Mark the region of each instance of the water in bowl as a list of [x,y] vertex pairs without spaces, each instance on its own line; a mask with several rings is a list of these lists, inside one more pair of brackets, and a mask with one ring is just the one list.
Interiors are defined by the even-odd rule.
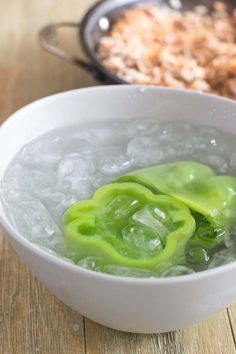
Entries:
[[[209,165],[219,174],[236,175],[236,164],[235,137],[208,126],[197,126],[184,122],[163,122],[150,119],[145,120],[119,121],[110,123],[106,122],[92,125],[76,126],[51,132],[30,141],[21,149],[9,166],[1,183],[1,198],[11,222],[19,232],[29,240],[50,252],[71,262],[70,255],[65,252],[64,238],[62,230],[62,217],[67,208],[79,200],[91,198],[96,189],[114,180],[121,175],[133,170],[156,164],[185,160],[196,161]],[[162,276],[171,276],[191,273],[215,267],[236,260],[236,227],[225,238],[225,243],[216,251],[210,253],[203,249],[190,250],[186,256],[186,263],[174,266],[167,271],[163,272]],[[152,271],[134,269],[113,265],[104,265],[102,261],[95,257],[80,260],[79,265],[86,268],[111,274],[138,277],[145,277],[156,276]],[[125,237],[130,242],[130,234],[126,232]],[[193,262],[194,258],[198,259],[197,263]]]

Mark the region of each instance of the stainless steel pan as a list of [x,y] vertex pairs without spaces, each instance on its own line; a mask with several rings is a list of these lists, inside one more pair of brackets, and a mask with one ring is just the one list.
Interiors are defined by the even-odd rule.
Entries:
[[[197,5],[205,5],[210,11],[214,0],[178,0],[177,2],[172,0],[106,0],[98,3],[91,7],[83,18],[81,22],[77,23],[69,22],[62,22],[48,25],[41,30],[39,34],[40,45],[47,51],[63,59],[83,68],[98,79],[102,81],[108,80],[114,83],[128,83],[106,68],[99,59],[96,53],[97,48],[100,38],[106,34],[110,29],[115,20],[127,9],[144,3],[159,4],[165,4],[173,8],[174,5],[178,4],[182,5],[179,11],[185,11],[192,8]],[[76,30],[78,33],[78,39],[88,59],[88,62],[76,56],[69,54],[58,46],[59,41],[58,30],[63,27],[69,27]],[[232,8],[236,8],[235,0],[226,0],[225,3],[229,4]]]

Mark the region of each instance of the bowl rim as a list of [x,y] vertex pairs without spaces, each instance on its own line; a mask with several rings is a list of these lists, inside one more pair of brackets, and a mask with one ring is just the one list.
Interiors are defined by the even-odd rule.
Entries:
[[[12,238],[23,247],[32,253],[49,262],[49,263],[53,263],[60,268],[64,268],[75,273],[100,280],[117,283],[127,283],[139,285],[148,285],[152,286],[163,285],[182,284],[205,279],[209,277],[215,277],[227,271],[236,270],[236,261],[214,268],[190,274],[178,276],[173,276],[164,278],[152,277],[146,278],[121,276],[98,272],[90,270],[69,262],[59,256],[52,254],[36,244],[26,239],[20,232],[15,229],[6,216],[0,211],[0,227],[3,226],[3,229],[10,235],[6,237],[10,239]],[[22,107],[9,116],[0,126],[0,134],[10,124],[14,124],[15,119],[18,119],[18,115],[23,113],[26,110],[30,110],[32,107],[37,108],[38,105],[42,105],[48,101],[56,100],[63,96],[68,96],[82,92],[89,91],[121,91],[125,89],[132,91],[137,91],[142,92],[152,90],[164,93],[173,92],[178,95],[203,96],[203,97],[235,105],[235,111],[236,109],[236,101],[231,99],[211,94],[194,91],[195,90],[177,89],[168,87],[137,85],[109,85],[107,86],[99,86],[69,90],[44,97],[34,101]]]

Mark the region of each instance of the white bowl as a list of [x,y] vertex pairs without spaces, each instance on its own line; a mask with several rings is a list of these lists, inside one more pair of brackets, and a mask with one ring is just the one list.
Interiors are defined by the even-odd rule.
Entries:
[[[99,323],[112,328],[130,332],[149,333],[165,332],[178,329],[202,320],[231,304],[236,298],[236,262],[210,270],[194,274],[161,279],[141,279],[107,275],[87,270],[69,263],[48,253],[25,239],[10,223],[0,203],[0,220],[12,244],[22,259],[47,288],[66,304],[83,315]],[[232,133],[236,133],[236,102],[215,96],[180,90],[152,87],[124,86],[106,86],[72,91],[59,94],[37,101],[21,109],[10,117],[0,128],[0,180],[10,162],[19,149],[31,138],[56,128],[96,121],[120,119],[154,117],[169,120],[182,120],[211,125]]]

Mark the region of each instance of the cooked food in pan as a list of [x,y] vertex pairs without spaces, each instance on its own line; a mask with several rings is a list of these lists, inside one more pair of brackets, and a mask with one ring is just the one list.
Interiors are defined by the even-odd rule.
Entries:
[[130,83],[170,86],[180,88],[187,88],[221,95],[236,99],[236,10],[232,10],[223,3],[215,1],[211,13],[205,6],[197,6],[192,10],[181,13],[170,8],[150,4],[128,9],[123,14],[113,25],[110,32],[100,39],[98,50],[98,57],[106,67],[121,78]]

